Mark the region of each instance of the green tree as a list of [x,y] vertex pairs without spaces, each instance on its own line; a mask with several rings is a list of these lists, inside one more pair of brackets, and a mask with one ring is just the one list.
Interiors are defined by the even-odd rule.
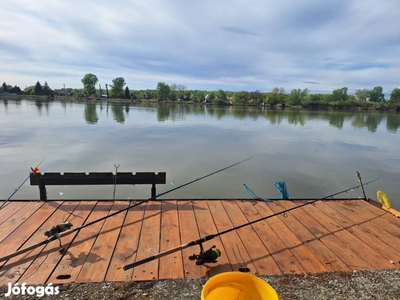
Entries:
[[112,80],[113,85],[112,83],[111,87],[111,93],[112,97],[117,98],[122,98],[124,93],[123,91],[124,89],[125,83],[126,85],[124,78],[122,77],[118,77]]
[[396,89],[392,90],[390,97],[390,102],[400,102],[400,88],[394,88]]
[[167,84],[163,82],[158,82],[157,87],[157,95],[158,99],[159,99],[163,100],[168,98],[170,94],[170,86]]
[[368,100],[370,95],[370,91],[366,89],[359,89],[357,90],[356,90],[354,94],[356,98],[358,101],[362,101],[364,102]]
[[373,88],[370,93],[370,99],[368,99],[372,102],[381,102],[385,101],[383,92],[383,88],[381,86],[377,86]]
[[84,89],[84,93],[87,97],[96,93],[96,89],[95,87],[98,81],[98,79],[96,75],[89,73],[88,72],[81,80],[82,84],[83,82]]
[[35,86],[35,95],[42,95],[43,89],[42,91],[42,86],[39,81],[38,81]]
[[[251,92],[249,94],[249,101],[251,101],[251,99],[254,104],[259,104],[263,102],[263,99],[262,94],[259,90],[255,90],[257,91]],[[233,95],[232,96],[233,98]]]
[[4,93],[8,91],[7,84],[4,82],[3,81],[2,88]]
[[177,100],[177,91],[178,89],[176,84],[174,82],[172,85],[171,83],[170,90],[170,99],[173,101]]
[[47,96],[49,96],[51,91],[48,85],[47,81],[46,81],[43,88],[43,94]]
[[276,105],[280,102],[279,95],[273,92],[270,92],[265,94],[265,102],[271,106],[272,107]]
[[232,104],[239,105],[246,105],[248,104],[250,99],[250,95],[248,92],[244,91],[240,91],[238,92],[234,92],[232,96]]
[[15,85],[13,88],[9,89],[10,93],[16,94],[18,95],[22,94],[22,93],[21,89],[17,86]]
[[336,101],[347,101],[348,97],[347,92],[348,92],[348,88],[346,87],[342,87],[344,88],[334,90],[332,93],[333,99],[331,100]]
[[302,93],[301,89],[292,89],[292,90],[288,96],[288,103],[291,105],[301,105],[302,103],[302,99],[301,95]]
[[176,86],[179,94],[179,98],[182,99],[184,99],[185,92],[187,89],[188,88],[184,85],[179,84],[179,85]]
[[227,96],[226,92],[221,89],[219,89],[219,90],[215,92],[215,99],[214,97],[213,102],[220,105],[225,104],[228,102]]
[[128,87],[126,87],[125,90],[125,98],[129,99],[130,97],[130,92]]

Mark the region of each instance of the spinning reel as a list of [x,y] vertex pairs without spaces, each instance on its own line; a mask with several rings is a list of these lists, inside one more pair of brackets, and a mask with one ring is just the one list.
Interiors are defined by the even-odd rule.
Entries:
[[67,222],[54,226],[49,230],[45,231],[44,234],[46,236],[50,239],[54,237],[55,238],[59,240],[60,249],[58,251],[61,255],[65,250],[61,243],[61,238],[60,233],[70,229],[73,226],[72,223],[71,223],[67,221]]
[[209,249],[205,252],[202,243],[199,243],[200,248],[200,252],[198,255],[194,254],[188,258],[191,260],[196,260],[196,265],[202,265],[206,263],[216,263],[217,261],[216,259],[221,256],[221,254],[220,250],[216,249],[216,246],[214,245]]

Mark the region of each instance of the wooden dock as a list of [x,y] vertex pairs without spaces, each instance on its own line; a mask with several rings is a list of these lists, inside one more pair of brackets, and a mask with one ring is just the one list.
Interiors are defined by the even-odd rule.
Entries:
[[[238,200],[173,200],[151,201],[66,236],[60,240],[67,250],[64,255],[60,255],[58,241],[54,241],[35,249],[0,263],[0,285],[11,283],[43,284],[50,283],[119,281],[144,281],[156,279],[202,277],[247,267],[252,274],[266,275],[271,274],[400,268],[400,219],[379,207],[360,199],[348,200],[322,200],[267,219],[220,236],[204,243],[205,250],[215,244],[222,254],[217,263],[197,266],[188,257],[199,252],[199,246],[187,248],[126,271],[122,269],[123,265],[151,256],[160,252],[227,229],[304,204],[307,200],[279,200],[271,202],[256,202],[248,199]],[[0,210],[0,258],[46,239],[44,232],[54,226],[68,220],[77,227],[132,205],[135,201],[11,201]]]

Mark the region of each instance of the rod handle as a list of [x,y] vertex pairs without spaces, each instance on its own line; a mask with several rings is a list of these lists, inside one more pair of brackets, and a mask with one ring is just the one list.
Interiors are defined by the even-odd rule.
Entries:
[[123,270],[125,270],[125,271],[129,269],[133,268],[140,265],[151,261],[156,259],[158,257],[154,256],[151,256],[144,259],[140,260],[139,260],[129,264],[123,266]]

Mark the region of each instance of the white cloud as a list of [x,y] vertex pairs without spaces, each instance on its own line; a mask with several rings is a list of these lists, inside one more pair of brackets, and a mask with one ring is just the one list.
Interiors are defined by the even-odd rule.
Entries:
[[397,15],[400,4],[395,0],[374,1],[370,0],[338,1],[307,0],[302,2],[287,0],[278,1],[178,1],[168,2],[159,0],[141,1],[60,1],[40,0],[36,1],[16,0],[3,4],[0,22],[0,80],[12,85],[25,86],[47,81],[52,88],[60,88],[64,84],[71,87],[81,88],[81,78],[87,73],[95,73],[102,84],[111,83],[112,79],[123,76],[131,89],[155,88],[158,81],[183,84],[192,89],[260,90],[268,91],[275,86],[283,86],[288,92],[293,88],[307,88],[313,91],[328,91],[345,86],[352,90],[379,85],[389,91],[399,85],[395,75],[400,65],[398,54],[400,49],[400,20]]

